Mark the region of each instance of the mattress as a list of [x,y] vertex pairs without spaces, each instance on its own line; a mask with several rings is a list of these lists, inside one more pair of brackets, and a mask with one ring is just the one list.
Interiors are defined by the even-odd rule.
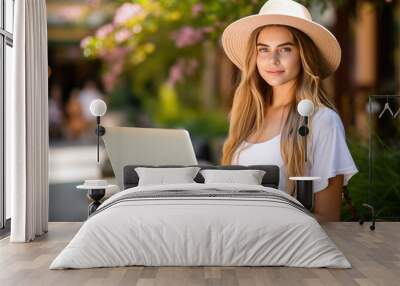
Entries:
[[278,189],[255,185],[229,184],[209,184],[192,183],[186,184],[139,186],[127,189],[114,195],[105,201],[92,216],[88,218],[74,237],[50,265],[50,269],[110,267],[138,265],[151,266],[276,266],[311,267],[350,268],[350,264],[343,254],[325,232],[310,212],[301,205],[297,200]]

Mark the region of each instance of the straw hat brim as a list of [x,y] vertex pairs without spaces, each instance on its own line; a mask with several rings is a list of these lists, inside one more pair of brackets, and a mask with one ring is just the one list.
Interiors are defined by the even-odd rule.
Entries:
[[321,72],[321,78],[325,78],[334,72],[339,66],[341,58],[341,48],[335,36],[327,29],[318,23],[297,17],[279,14],[267,14],[261,15],[257,14],[242,18],[230,24],[224,31],[222,37],[222,44],[226,54],[231,61],[241,70],[245,61],[247,45],[250,36],[253,31],[259,27],[266,25],[284,25],[293,27],[307,34],[315,44],[324,58],[327,64],[327,69],[322,71]]

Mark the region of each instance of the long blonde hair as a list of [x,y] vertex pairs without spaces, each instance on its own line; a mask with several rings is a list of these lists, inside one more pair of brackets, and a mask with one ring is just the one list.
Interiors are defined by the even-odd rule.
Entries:
[[[301,137],[297,135],[297,131],[301,125],[302,119],[297,110],[297,103],[303,99],[308,99],[312,101],[316,109],[320,106],[326,106],[336,111],[334,105],[330,102],[320,84],[320,75],[322,70],[326,68],[326,63],[313,42],[306,34],[292,27],[285,26],[291,33],[295,43],[299,51],[301,62],[301,68],[294,87],[295,99],[289,107],[288,115],[283,125],[281,136],[281,142],[280,149],[283,162],[285,167],[287,178],[294,176],[303,176],[307,167],[305,163],[305,153],[303,141]],[[243,67],[240,82],[235,92],[230,118],[229,134],[223,146],[223,151],[221,164],[228,165],[233,163],[234,156],[243,141],[247,139],[251,134],[259,132],[264,125],[265,117],[265,112],[271,100],[272,94],[272,89],[259,74],[256,64],[256,57],[257,53],[256,42],[259,34],[265,26],[256,29],[251,35],[248,43],[246,59]],[[292,194],[294,190],[294,182],[288,179],[286,181],[286,192]],[[312,132],[311,121],[309,123],[310,132],[309,138]]]

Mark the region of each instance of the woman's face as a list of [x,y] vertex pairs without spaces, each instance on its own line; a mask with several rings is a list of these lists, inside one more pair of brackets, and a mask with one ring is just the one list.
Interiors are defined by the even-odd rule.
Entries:
[[287,28],[279,26],[266,26],[260,33],[257,40],[257,66],[260,76],[271,86],[280,86],[297,78],[301,68],[301,62],[298,48],[296,46],[292,35]]

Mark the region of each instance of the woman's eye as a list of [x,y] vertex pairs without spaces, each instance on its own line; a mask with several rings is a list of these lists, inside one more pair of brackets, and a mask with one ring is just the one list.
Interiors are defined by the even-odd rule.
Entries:
[[282,47],[281,52],[283,52],[287,53],[291,51],[291,48],[287,47],[284,48],[283,49]]
[[260,53],[264,53],[268,51],[267,48],[259,48],[258,50]]

